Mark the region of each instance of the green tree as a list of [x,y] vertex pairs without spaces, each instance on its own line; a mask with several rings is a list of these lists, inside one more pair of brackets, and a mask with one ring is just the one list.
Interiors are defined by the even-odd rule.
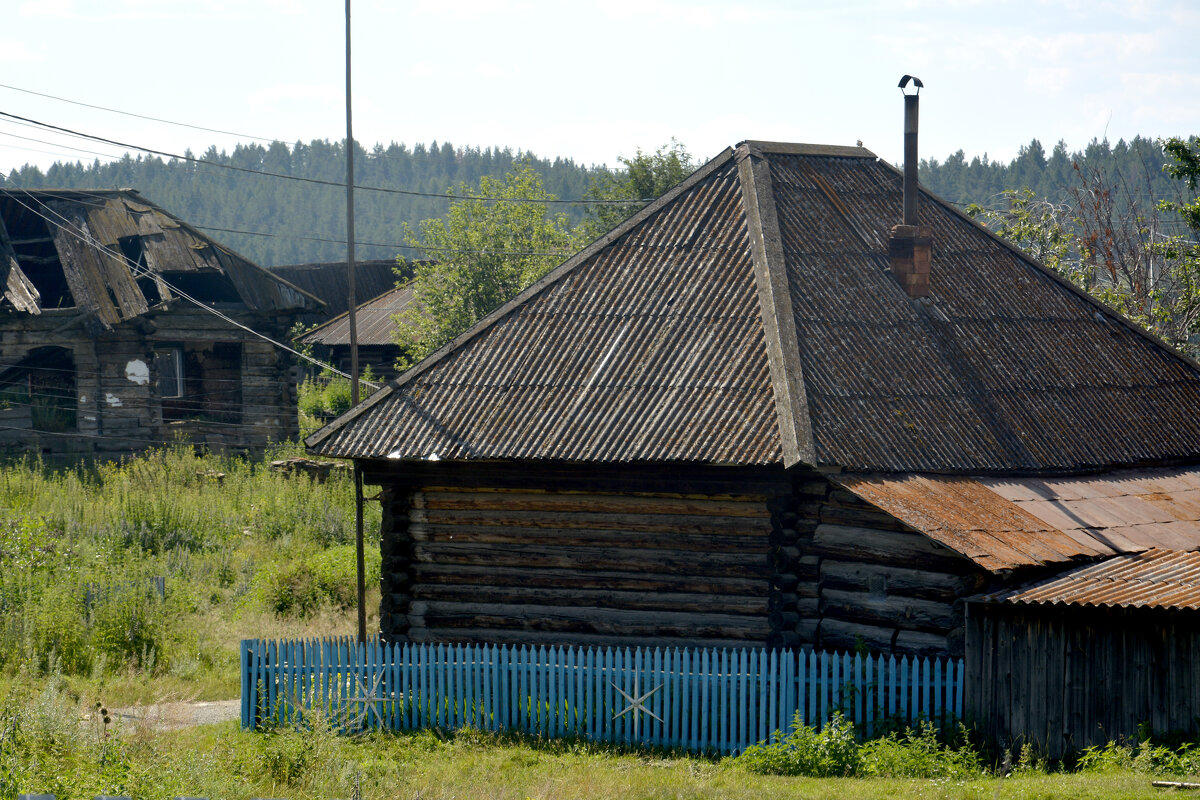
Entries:
[[[453,203],[445,217],[422,221],[416,230],[406,228],[405,243],[419,250],[424,259],[411,263],[415,282],[413,304],[398,316],[396,339],[411,354],[399,364],[404,368],[441,347],[556,266],[577,248],[578,238],[564,213],[550,213],[547,201],[556,199],[544,189],[541,175],[527,162],[519,162],[501,179],[484,176],[476,188],[463,184],[454,192],[464,198]],[[522,202],[496,201],[476,198],[503,198]],[[408,265],[403,257],[399,258],[401,268]]]
[[587,217],[580,226],[583,236],[589,240],[597,238],[615,227],[650,201],[662,195],[686,178],[695,168],[692,157],[681,143],[672,138],[671,142],[660,147],[654,153],[646,153],[639,148],[633,158],[619,157],[625,169],[619,172],[602,172],[593,176],[586,197],[593,200],[628,201],[627,203],[597,204],[589,207]]

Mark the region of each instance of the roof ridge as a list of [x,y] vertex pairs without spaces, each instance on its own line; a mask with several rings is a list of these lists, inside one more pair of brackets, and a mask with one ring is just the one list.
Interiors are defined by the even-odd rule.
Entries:
[[776,400],[777,421],[784,466],[789,467],[801,462],[815,467],[816,456],[799,347],[799,339],[792,304],[769,162],[764,157],[759,142],[743,142],[738,148],[735,155],[742,192],[742,199],[751,246],[751,254],[773,392]]
[[421,376],[435,365],[498,322],[529,299],[544,291],[589,261],[591,257],[636,227],[710,176],[733,159],[733,148],[727,147],[722,152],[703,165],[669,191],[628,218],[618,226],[579,251],[508,301],[489,313],[464,332],[392,380],[380,390],[306,439],[306,448],[314,448],[385,400],[406,384]]

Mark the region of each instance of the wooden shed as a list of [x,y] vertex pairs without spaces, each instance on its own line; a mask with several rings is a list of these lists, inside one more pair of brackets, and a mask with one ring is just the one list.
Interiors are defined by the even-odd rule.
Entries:
[[0,190],[0,353],[0,451],[48,454],[119,454],[185,439],[219,450],[255,450],[296,435],[296,369],[292,355],[267,339],[282,343],[298,314],[321,305],[317,299],[239,256],[131,190],[108,191]]
[[994,742],[1030,741],[1052,757],[1147,732],[1193,736],[1200,732],[1200,553],[1155,549],[1119,556],[1047,580],[971,600],[967,606],[967,707],[980,730]]
[[922,193],[918,225],[899,226],[903,175],[864,148],[750,141],[723,152],[675,188],[307,441],[314,454],[355,459],[383,502],[383,635],[407,640],[867,647],[884,652],[963,653],[965,599],[1125,552],[1200,546],[1200,528],[1184,509],[1165,522],[1072,518],[1080,478],[1098,476],[1115,509],[1122,505],[1120,468],[1165,471],[1200,459],[1200,368],[931,195]]

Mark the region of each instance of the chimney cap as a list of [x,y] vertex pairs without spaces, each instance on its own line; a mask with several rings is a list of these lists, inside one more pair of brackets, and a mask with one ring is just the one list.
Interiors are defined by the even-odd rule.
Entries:
[[907,95],[904,90],[910,81],[911,81],[916,89],[915,94],[919,94],[920,89],[923,88],[923,82],[915,76],[906,74],[902,76],[898,85],[902,92]]

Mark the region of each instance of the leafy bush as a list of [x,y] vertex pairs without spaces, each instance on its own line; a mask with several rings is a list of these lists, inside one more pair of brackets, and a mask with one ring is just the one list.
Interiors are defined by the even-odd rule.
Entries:
[[[356,601],[356,549],[354,545],[340,545],[318,552],[304,559],[273,566],[259,573],[256,579],[258,599],[265,607],[277,614],[308,615],[326,603],[339,608],[350,608]],[[380,558],[377,548],[371,548],[366,554],[366,585],[378,584],[380,577]]]
[[1086,748],[1078,757],[1076,767],[1080,772],[1107,773],[1129,771],[1157,775],[1200,775],[1200,747],[1195,742],[1186,743],[1174,749],[1145,740],[1135,746],[1109,741],[1105,745]]
[[912,728],[859,744],[853,724],[836,712],[832,719],[820,730],[804,725],[797,714],[794,719],[792,731],[785,736],[777,731],[771,742],[762,742],[747,749],[733,761],[755,773],[820,777],[863,776],[890,778],[965,778],[981,776],[983,772],[978,754],[967,741],[964,728],[957,731],[960,742],[956,747],[942,741],[938,730],[932,723],[922,722],[916,730]]
[[860,747],[861,774],[868,776],[894,778],[965,778],[982,774],[978,754],[966,741],[965,731],[960,729],[961,744],[955,749],[939,740],[938,730],[931,722],[922,721],[916,730],[909,728],[900,734],[893,733],[885,737],[866,742]]
[[798,711],[794,718],[792,731],[785,736],[777,731],[772,742],[763,742],[748,748],[736,758],[735,762],[754,772],[771,774],[822,777],[852,776],[858,773],[861,766],[861,758],[853,724],[838,713],[820,730],[804,725]]

